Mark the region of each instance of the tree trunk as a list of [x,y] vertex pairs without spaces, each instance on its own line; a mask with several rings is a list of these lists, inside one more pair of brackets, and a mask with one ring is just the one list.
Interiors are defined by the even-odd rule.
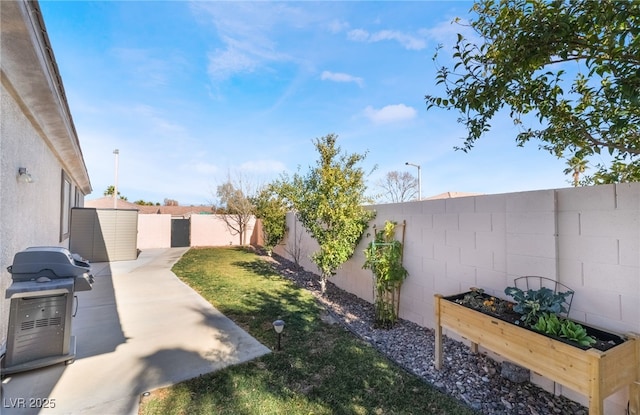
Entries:
[[326,290],[327,276],[323,274],[322,273],[320,281],[321,291],[321,296],[325,297]]

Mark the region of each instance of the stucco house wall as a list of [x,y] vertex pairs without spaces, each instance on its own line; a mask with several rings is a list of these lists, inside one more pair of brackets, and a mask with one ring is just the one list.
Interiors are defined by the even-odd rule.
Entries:
[[[471,287],[483,288],[488,293],[505,298],[504,289],[520,276],[537,275],[554,279],[572,288],[575,292],[570,316],[576,320],[622,334],[629,332],[640,333],[640,183],[622,184],[431,200],[370,206],[378,214],[372,223],[381,226],[388,220],[406,223],[403,264],[410,274],[402,287],[400,303],[400,317],[429,328],[434,328],[434,294],[451,295],[467,291]],[[373,300],[371,271],[361,269],[365,259],[363,251],[372,239],[373,231],[370,227],[353,256],[331,280],[336,285],[369,301]],[[287,238],[274,252],[291,259],[294,252],[299,252],[299,263],[306,269],[318,273],[318,269],[308,258],[317,248],[317,244],[291,214],[287,218]],[[605,401],[605,413],[610,414],[623,414],[628,400],[627,391],[623,390]],[[545,388],[585,404],[587,398],[533,374],[532,379]]]
[[[0,344],[5,345],[10,302],[4,298],[4,292],[11,283],[11,276],[6,269],[12,263],[15,253],[30,246],[54,245],[68,247],[68,229],[71,207],[83,205],[84,196],[92,190],[75,129],[68,107],[64,91],[37,2],[13,1],[1,1],[0,6],[1,26],[0,52],[0,292]],[[34,179],[33,183],[26,183],[18,178],[19,167],[25,167]]]

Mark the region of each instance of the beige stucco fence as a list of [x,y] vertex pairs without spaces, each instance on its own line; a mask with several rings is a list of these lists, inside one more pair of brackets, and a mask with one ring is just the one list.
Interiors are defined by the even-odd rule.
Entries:
[[[406,223],[404,265],[410,274],[402,288],[400,304],[400,317],[429,328],[434,328],[434,294],[451,295],[467,291],[471,287],[480,287],[489,293],[505,298],[503,291],[506,286],[513,285],[514,278],[527,275],[537,275],[555,279],[573,289],[575,293],[570,316],[589,325],[620,333],[632,332],[640,333],[640,183],[633,183],[431,200],[370,206],[378,213],[372,224],[382,225],[387,220]],[[365,247],[371,241],[373,232],[370,227],[368,237],[363,238],[353,258],[346,263],[332,280],[337,286],[372,302],[372,274],[363,268]],[[293,216],[289,214],[287,239],[275,251],[290,259],[297,251],[300,263],[305,269],[318,272],[308,256],[318,247]],[[584,397],[533,374],[531,379],[546,389],[586,404]],[[624,414],[629,396],[623,391],[612,396],[604,403],[607,414]]]
[[[191,215],[190,246],[194,247],[203,246],[219,246],[240,245],[239,235],[228,227],[221,215]],[[138,214],[138,235],[137,242],[139,250],[158,248],[167,248],[171,246],[171,215],[167,214]],[[255,219],[251,219],[248,223],[247,230],[247,243],[257,238],[254,231],[255,225]]]

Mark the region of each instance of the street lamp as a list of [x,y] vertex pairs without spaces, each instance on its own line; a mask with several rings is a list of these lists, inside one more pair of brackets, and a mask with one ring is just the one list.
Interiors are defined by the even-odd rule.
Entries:
[[114,190],[113,197],[114,209],[117,209],[117,205],[118,185],[118,163],[119,151],[120,150],[116,149],[112,152],[115,156],[115,175]]
[[418,171],[418,200],[421,200],[421,166],[417,164],[409,163],[411,162],[407,162],[404,164],[411,166],[417,167]]
[[282,320],[277,320],[272,323],[274,328],[274,329],[278,335],[277,350],[281,350],[281,335],[284,328],[285,322]]

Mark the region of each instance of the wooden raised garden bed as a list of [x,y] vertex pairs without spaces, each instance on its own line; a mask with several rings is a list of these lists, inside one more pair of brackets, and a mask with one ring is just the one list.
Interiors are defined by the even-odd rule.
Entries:
[[500,355],[504,358],[585,395],[589,398],[589,415],[604,415],[603,403],[604,399],[621,388],[628,387],[630,399],[630,414],[640,414],[640,339],[637,335],[631,334],[624,338],[582,325],[588,330],[608,335],[617,340],[614,345],[605,351],[573,345],[559,339],[555,339],[540,333],[456,303],[464,294],[448,297],[435,294],[435,367],[439,370],[443,364],[442,333],[443,327],[457,333],[471,342],[472,351],[476,352],[479,345]]

